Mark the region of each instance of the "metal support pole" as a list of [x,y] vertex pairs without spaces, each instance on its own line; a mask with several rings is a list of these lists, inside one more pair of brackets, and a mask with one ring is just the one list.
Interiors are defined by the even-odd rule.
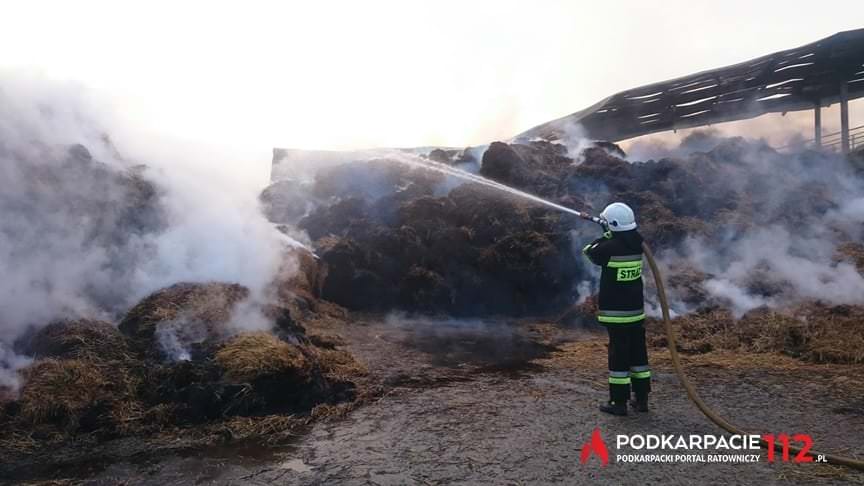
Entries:
[[822,145],[822,136],[821,113],[821,102],[817,100],[814,110],[814,144],[816,149],[821,149]]
[[843,154],[848,154],[850,151],[849,126],[848,99],[848,82],[842,82],[840,92],[841,116],[841,146]]

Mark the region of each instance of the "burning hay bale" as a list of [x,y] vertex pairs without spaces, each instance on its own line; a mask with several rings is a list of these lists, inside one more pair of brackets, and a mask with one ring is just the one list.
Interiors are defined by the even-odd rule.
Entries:
[[539,141],[523,144],[507,144],[500,142],[493,142],[483,155],[480,173],[484,176],[510,186],[521,188],[530,187],[534,193],[543,196],[555,195],[559,192],[562,181],[557,174],[567,170],[573,165],[573,160],[567,156],[567,148],[563,145]]
[[341,236],[351,229],[357,227],[361,227],[368,224],[369,212],[368,204],[364,199],[354,197],[341,199],[333,204],[316,210],[303,218],[299,224],[300,229],[306,231],[313,240],[332,235]]
[[126,340],[116,327],[107,322],[87,319],[57,321],[46,326],[28,338],[24,339],[23,349],[25,354],[40,358],[76,359],[121,360],[128,359],[130,352]]
[[[596,278],[577,251],[599,233],[570,217],[533,204],[506,190],[500,191],[466,176],[465,182],[453,184],[454,176],[441,176],[442,164],[454,163],[454,153],[438,151],[427,157],[429,170],[422,169],[423,159],[400,165],[399,160],[350,163],[317,172],[314,187],[316,205],[302,222],[328,271],[322,279],[322,296],[348,308],[363,310],[400,310],[461,315],[547,313],[563,313],[578,297],[575,283]],[[811,251],[800,238],[823,239],[826,232],[800,232],[801,226],[825,227],[824,220],[842,212],[849,188],[862,186],[861,182],[844,179],[849,164],[838,157],[818,153],[780,154],[762,142],[697,133],[685,140],[673,156],[645,162],[630,162],[614,144],[593,144],[574,158],[564,145],[540,141],[525,143],[492,143],[483,154],[479,175],[559,204],[594,213],[615,199],[632,205],[642,233],[658,255],[678,255],[694,271],[668,275],[677,310],[734,307],[737,315],[761,303],[795,302],[801,298],[825,298],[808,289],[803,295],[771,255],[759,256],[770,261],[748,273],[736,264],[754,249],[764,252],[765,242],[756,240],[759,232],[787,231],[794,242],[783,249],[791,259]],[[832,231],[840,241],[860,241],[860,229],[839,224]],[[858,263],[855,243],[840,246],[838,258]],[[710,276],[697,274],[708,268],[697,260],[697,253],[716,254]],[[825,258],[821,247],[813,258]],[[753,299],[736,299],[739,294]]]
[[224,371],[224,376],[229,380],[242,382],[246,381],[251,382],[263,377],[284,376],[289,376],[293,379],[302,380],[308,379],[309,364],[300,347],[281,340],[272,334],[260,332],[256,333],[241,334],[228,341],[215,355],[216,362]]
[[[23,370],[21,394],[3,405],[2,420],[11,435],[34,427],[59,440],[86,432],[124,436],[153,433],[168,427],[198,425],[231,417],[278,413],[305,414],[320,404],[336,404],[355,399],[354,382],[362,367],[332,339],[325,350],[306,338],[304,328],[288,308],[276,305],[262,306],[255,315],[273,322],[273,331],[232,335],[235,330],[226,326],[237,306],[249,294],[247,289],[235,284],[213,283],[205,284],[178,284],[151,294],[131,310],[122,322],[119,331],[103,321],[57,321],[34,334],[24,345],[38,360]],[[169,328],[187,353],[169,355],[161,333]],[[297,282],[281,282],[287,291],[300,292]],[[323,302],[320,306],[329,317],[335,311]],[[308,319],[319,313],[317,307],[308,309]]]
[[322,287],[322,296],[326,299],[356,309],[373,309],[377,306],[389,304],[393,298],[382,297],[394,289],[385,287],[380,276],[368,270],[369,263],[369,253],[358,245],[353,239],[330,237],[318,241],[320,257],[327,266],[327,275]]
[[[323,401],[351,400],[353,384],[333,381],[324,376],[303,327],[294,315],[302,320],[318,314],[316,299],[308,290],[309,280],[316,278],[317,264],[312,254],[299,250],[286,258],[283,281],[275,280],[277,293],[285,305],[268,305],[260,307],[255,315],[273,322],[273,332],[234,333],[238,329],[228,324],[241,301],[248,295],[248,290],[238,285],[217,283],[203,284],[178,284],[148,296],[127,315],[120,327],[133,343],[146,343],[145,360],[157,359],[159,364],[146,378],[142,399],[153,406],[172,405],[178,423],[198,423],[227,416],[271,413],[278,411],[302,412]],[[309,307],[300,310],[300,302],[310,303]],[[302,272],[304,262],[312,267]]]
[[[499,313],[522,314],[543,309],[559,313],[575,299],[571,282],[587,276],[583,261],[574,254],[571,230],[584,231],[576,221],[543,208],[537,208],[480,184],[466,183],[452,187],[442,187],[440,174],[392,162],[377,161],[373,164],[355,163],[330,168],[317,174],[313,192],[321,203],[300,223],[313,239],[326,271],[321,288],[323,297],[350,308],[368,310],[397,308],[412,311],[445,312],[453,314]],[[524,144],[493,143],[484,154],[481,173],[489,178],[584,209],[593,207],[585,193],[604,186],[635,205],[650,241],[660,247],[671,246],[694,234],[706,234],[706,225],[692,209],[694,197],[701,194],[691,184],[700,178],[680,162],[633,164],[623,160],[614,146],[588,148],[578,166],[567,155],[566,146],[544,142]],[[674,206],[669,202],[686,195],[689,205]],[[721,201],[714,201],[711,207],[725,208]],[[404,189],[419,186],[422,190]]]
[[103,366],[95,362],[75,359],[65,360],[46,359],[38,361],[23,371],[23,384],[17,404],[19,409],[15,419],[33,425],[54,425],[65,431],[72,432],[93,430],[100,427],[111,426],[111,411],[118,403],[129,399],[134,394],[136,382],[123,368]]
[[[559,216],[548,211],[528,207],[475,184],[464,184],[439,197],[421,196],[398,205],[391,218],[383,220],[367,215],[340,226],[341,235],[334,235],[332,230],[312,230],[310,234],[330,234],[314,243],[326,270],[321,294],[324,298],[350,308],[368,310],[400,309],[427,312],[442,311],[457,314],[484,312],[521,314],[531,309],[550,308],[572,297],[570,280],[578,271],[578,263],[572,258],[569,234]],[[514,305],[510,298],[516,292],[521,302]],[[314,212],[305,222],[311,225],[316,217]],[[508,298],[494,298],[498,294],[508,293]],[[483,211],[471,211],[470,207],[483,207]],[[520,228],[521,232],[513,235],[513,228]]]
[[[230,320],[236,305],[248,296],[249,290],[240,285],[214,282],[205,284],[193,283],[180,283],[156,292],[143,300],[128,312],[119,325],[119,330],[133,341],[138,348],[152,353],[160,337],[168,339],[173,335],[183,334],[184,340],[205,346],[211,346],[214,341],[224,336],[224,327]],[[163,342],[163,348],[172,344]],[[161,330],[164,334],[160,336],[157,332]]]
[[611,191],[627,191],[633,189],[632,165],[621,158],[612,155],[606,150],[599,148],[591,148],[583,152],[584,161],[572,170],[568,175],[570,179],[568,183],[570,187],[586,188],[596,186],[599,181]]
[[[35,333],[26,344],[40,358],[20,371],[22,386],[19,394],[0,399],[0,447],[18,447],[20,437],[31,437],[35,444],[70,440],[82,434],[91,434],[97,438],[139,436],[182,427],[214,424],[235,417],[252,417],[277,413],[308,414],[319,405],[335,405],[355,400],[355,382],[366,371],[348,352],[337,348],[342,344],[337,338],[307,340],[304,327],[291,319],[284,308],[272,306],[261,311],[277,321],[273,332],[246,333],[211,342],[212,354],[194,353],[179,361],[167,361],[153,353],[128,352],[138,341],[121,333],[106,323],[97,321],[58,321]],[[137,316],[158,327],[160,317],[170,318],[184,312],[183,304],[192,307],[200,318],[223,320],[230,312],[223,303],[230,300],[222,295],[213,309],[213,299],[196,300],[188,285],[178,285],[158,292],[140,304]],[[220,294],[234,290],[237,295],[245,294],[239,286],[205,284],[196,289],[206,297],[215,286]],[[146,302],[148,312],[140,311]]]
[[524,161],[521,158],[511,146],[500,142],[493,142],[484,154],[482,164],[483,169],[481,173],[485,176],[508,185],[525,185],[517,183],[524,181],[525,177],[522,171],[526,170]]
[[[490,279],[500,282],[505,282],[512,291],[510,303],[515,306],[517,314],[533,313],[549,307],[560,308],[570,302],[573,296],[561,292],[562,288],[575,280],[578,273],[573,267],[572,255],[568,249],[563,249],[561,244],[551,240],[555,235],[548,236],[534,231],[521,231],[502,238],[481,252],[477,265],[488,274]],[[537,299],[537,295],[546,295],[542,302]]]

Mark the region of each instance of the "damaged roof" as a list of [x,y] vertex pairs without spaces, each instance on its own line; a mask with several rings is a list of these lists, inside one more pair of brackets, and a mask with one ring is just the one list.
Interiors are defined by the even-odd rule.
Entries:
[[561,138],[579,125],[589,138],[617,141],[657,132],[750,118],[767,113],[813,109],[817,102],[823,107],[839,101],[842,82],[848,82],[848,96],[850,100],[864,96],[864,28],[839,33],[805,46],[778,52],[737,64],[635,88],[615,94],[586,109],[535,127],[517,136],[518,140],[540,138],[550,140]]

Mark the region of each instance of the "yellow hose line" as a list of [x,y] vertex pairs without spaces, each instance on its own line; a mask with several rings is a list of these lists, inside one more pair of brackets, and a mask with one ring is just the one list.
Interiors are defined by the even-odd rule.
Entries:
[[[675,371],[688,396],[705,416],[721,428],[733,434],[745,435],[746,433],[720,416],[704,402],[684,372],[677,352],[675,335],[671,322],[664,284],[652,253],[647,244],[643,242],[642,249],[652,271],[661,307],[670,354]],[[823,455],[829,464],[841,465],[864,471],[864,461],[842,456],[814,451],[808,451],[812,455]],[[797,454],[801,449],[790,445],[788,449],[791,454]],[[780,443],[774,443],[775,450],[782,452]],[[760,440],[761,446],[767,448],[769,444],[764,440]]]

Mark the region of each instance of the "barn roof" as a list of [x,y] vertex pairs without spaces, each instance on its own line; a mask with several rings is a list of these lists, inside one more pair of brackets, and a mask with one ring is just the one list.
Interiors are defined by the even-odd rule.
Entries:
[[615,94],[586,109],[535,127],[519,135],[519,139],[543,138],[550,139],[562,138],[573,127],[579,124],[589,138],[617,141],[657,132],[750,118],[767,113],[813,109],[816,103],[825,106],[839,101],[842,83],[847,82],[849,100],[864,96],[864,28],[839,33],[805,46],[778,52],[737,64],[639,87]]

